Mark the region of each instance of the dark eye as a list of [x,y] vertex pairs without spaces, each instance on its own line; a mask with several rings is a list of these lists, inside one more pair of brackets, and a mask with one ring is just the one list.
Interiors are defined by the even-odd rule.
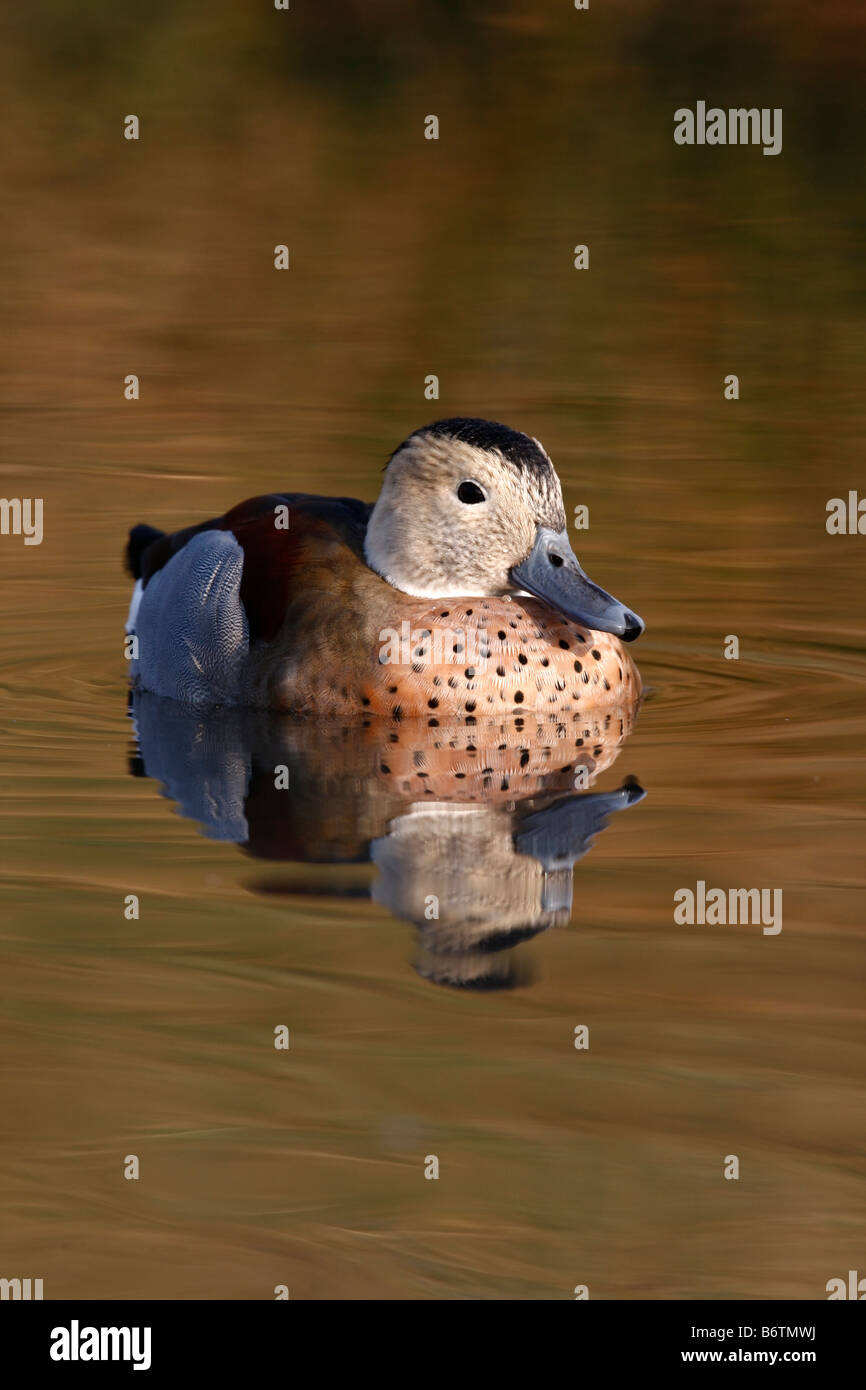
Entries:
[[472,480],[464,480],[459,486],[457,490],[458,499],[463,503],[468,504],[476,504],[486,501],[486,495],[480,486]]

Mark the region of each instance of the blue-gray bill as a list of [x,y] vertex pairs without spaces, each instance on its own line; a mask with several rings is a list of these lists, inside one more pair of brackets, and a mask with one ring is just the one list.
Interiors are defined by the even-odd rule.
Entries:
[[595,630],[613,634],[628,642],[635,640],[644,630],[643,620],[608,593],[592,582],[582,569],[572,549],[566,532],[556,533],[545,527],[539,527],[535,544],[527,559],[511,570],[511,577],[515,584],[548,604],[564,616]]

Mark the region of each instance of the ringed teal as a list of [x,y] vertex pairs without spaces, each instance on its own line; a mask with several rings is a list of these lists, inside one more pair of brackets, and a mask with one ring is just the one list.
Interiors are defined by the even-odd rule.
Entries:
[[280,492],[252,498],[218,518],[169,534],[141,524],[130,531],[126,563],[136,581],[126,631],[135,636],[133,678],[138,687],[200,707],[226,705],[272,708],[332,717],[368,713],[398,718],[470,718],[521,712],[547,716],[635,702],[641,677],[624,647],[643,632],[643,620],[587,578],[569,542],[561,486],[551,460],[538,441],[496,422],[451,418],[418,429],[390,456],[377,502]]

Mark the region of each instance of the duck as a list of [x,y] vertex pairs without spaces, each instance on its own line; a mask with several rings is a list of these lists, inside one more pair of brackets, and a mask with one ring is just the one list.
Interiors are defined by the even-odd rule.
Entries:
[[131,528],[125,561],[134,583],[126,629],[133,687],[196,707],[239,706],[334,718],[384,716],[394,720],[425,718],[428,724],[530,713],[548,718],[634,704],[642,691],[639,673],[626,648],[645,631],[642,618],[588,578],[571,546],[560,482],[551,459],[539,440],[496,421],[462,417],[435,421],[412,432],[389,457],[377,501],[286,492],[248,498],[219,517],[168,534],[144,523]]

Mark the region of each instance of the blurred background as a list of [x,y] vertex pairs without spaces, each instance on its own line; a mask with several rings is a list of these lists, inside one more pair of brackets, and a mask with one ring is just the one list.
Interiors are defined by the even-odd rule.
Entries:
[[[864,1245],[863,759],[866,746],[863,537],[826,534],[826,501],[866,487],[864,472],[864,10],[852,0],[807,7],[622,0],[576,12],[567,0],[334,1],[279,11],[234,0],[148,4],[36,0],[0,18],[0,423],[2,496],[44,498],[43,545],[0,536],[0,813],[2,817],[0,1277],[43,1277],[46,1297],[269,1298],[279,1282],[298,1298],[568,1298],[583,1283],[593,1298],[824,1298],[826,1281],[862,1266]],[[577,871],[571,923],[528,942],[521,988],[483,993],[434,987],[412,970],[412,930],[367,898],[256,894],[250,857],[200,835],[147,780],[131,778],[122,629],[130,590],[120,560],[127,527],[142,519],[172,530],[275,487],[374,497],[390,450],[426,420],[463,413],[500,419],[543,440],[562,477],[567,510],[588,505],[591,527],[574,538],[587,571],[648,621],[634,653],[651,693],[605,787],[636,774],[648,797],[613,824]],[[783,108],[783,152],[674,145],[672,112],[696,104]],[[675,926],[672,894],[695,884],[783,888],[784,931]],[[123,920],[126,894],[141,895],[141,921]],[[740,1182],[722,1180],[724,1156],[740,1156]],[[122,1179],[127,1153],[140,1155],[141,1181]],[[291,1028],[291,1051],[273,1051],[276,1024]],[[573,1050],[575,1025],[590,1026],[590,1051]],[[590,270],[572,268],[577,243],[590,246]],[[141,400],[123,399],[127,374],[140,376]],[[291,270],[273,270],[278,243],[290,247]],[[123,139],[125,115],[140,117],[140,140]],[[740,661],[723,659],[726,635],[739,636]],[[426,115],[439,116],[439,141],[423,139]],[[429,1153],[440,1158],[439,1182],[422,1177]],[[740,379],[738,402],[722,394],[729,373]],[[427,375],[439,376],[439,400],[424,399]]]

